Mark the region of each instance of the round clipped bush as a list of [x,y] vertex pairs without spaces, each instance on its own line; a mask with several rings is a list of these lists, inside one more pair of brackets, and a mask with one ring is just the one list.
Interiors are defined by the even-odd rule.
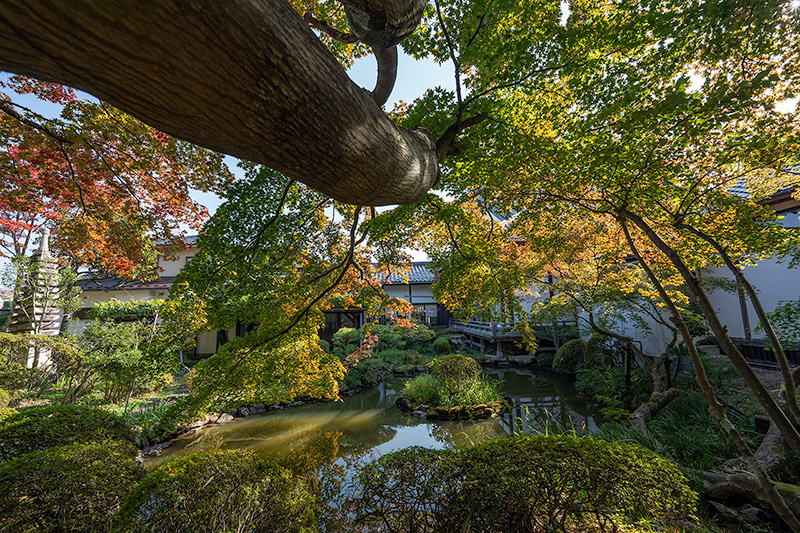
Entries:
[[554,359],[555,352],[549,351],[537,351],[535,356],[537,364],[538,364],[544,367],[552,368]]
[[615,357],[621,358],[625,346],[619,341],[611,337],[600,335],[593,335],[586,343],[585,347],[583,364],[584,368],[606,368],[613,365]]
[[438,337],[433,341],[433,345],[434,353],[439,354],[446,354],[451,351],[452,348],[449,337]]
[[385,455],[364,467],[358,475],[360,497],[355,500],[356,521],[370,525],[384,526],[388,531],[426,533],[440,532],[436,525],[443,522],[450,509],[450,500],[460,486],[460,475],[453,462],[458,452],[446,450],[433,450],[415,446]]
[[430,360],[429,366],[431,373],[441,381],[451,380],[458,381],[477,377],[481,372],[481,368],[477,361],[467,356],[458,354],[450,354]]
[[692,515],[698,496],[689,489],[686,479],[673,464],[650,451],[637,446],[569,436],[534,436],[495,439],[460,452],[411,448],[385,455],[363,469],[359,475],[360,497],[355,499],[355,508],[362,523],[387,525],[389,531],[404,532],[481,531],[489,532],[596,531],[629,530],[643,520],[649,522],[649,530],[674,530],[676,523]]
[[0,466],[0,517],[0,531],[21,533],[34,532],[99,532],[110,531],[114,515],[131,487],[144,475],[134,458],[137,450],[131,443],[118,441],[63,446],[23,455]]
[[556,353],[553,360],[552,367],[554,371],[564,373],[570,372],[574,373],[579,369],[583,361],[583,357],[585,349],[585,344],[583,340],[579,339],[572,339],[561,346]]
[[0,422],[0,462],[9,460],[20,455],[57,446],[106,440],[122,440],[134,442],[134,434],[120,417],[99,409],[74,406],[52,405],[18,411]]
[[295,478],[286,470],[247,451],[231,450],[192,455],[171,461],[152,472],[130,493],[118,515],[117,531],[129,533],[176,531],[207,532],[230,531],[256,531],[264,533],[300,532],[313,531],[315,502],[301,481]]
[[464,516],[472,517],[471,527],[475,531],[543,531],[570,530],[616,529],[621,525],[634,525],[639,519],[665,523],[693,512],[697,497],[689,488],[686,479],[672,463],[650,451],[638,446],[569,436],[535,436],[496,439],[462,452],[460,465],[463,487],[458,497],[452,500],[448,523],[442,525],[442,530],[455,530]]

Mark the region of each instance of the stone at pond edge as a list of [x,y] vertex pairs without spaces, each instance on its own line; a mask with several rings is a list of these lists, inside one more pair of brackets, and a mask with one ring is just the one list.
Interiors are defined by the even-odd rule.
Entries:
[[213,417],[212,416],[210,422],[217,424],[221,424],[229,422],[235,419],[233,415],[229,413],[224,413]]
[[400,396],[395,402],[396,406],[404,412],[411,412],[412,416],[424,416],[429,419],[434,420],[474,420],[486,418],[501,418],[507,409],[506,405],[509,401],[499,400],[490,404],[481,404],[462,406],[457,406],[450,408],[439,406],[431,407],[424,405],[413,405],[410,399],[404,396]]
[[145,448],[142,452],[143,456],[148,457],[152,456],[154,457],[159,455],[163,450],[172,445],[173,441],[170,440],[162,443],[158,444]]

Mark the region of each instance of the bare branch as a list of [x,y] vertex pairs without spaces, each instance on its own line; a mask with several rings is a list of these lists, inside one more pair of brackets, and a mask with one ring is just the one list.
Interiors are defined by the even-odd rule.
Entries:
[[303,17],[311,26],[321,31],[334,40],[347,44],[353,44],[359,41],[359,37],[357,35],[350,33],[346,33],[335,29],[322,20],[318,19],[309,11],[304,14]]

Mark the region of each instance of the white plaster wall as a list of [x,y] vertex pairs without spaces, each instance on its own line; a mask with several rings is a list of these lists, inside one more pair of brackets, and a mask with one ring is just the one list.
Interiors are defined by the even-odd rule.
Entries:
[[383,285],[384,291],[391,297],[401,298],[412,303],[431,303],[435,302],[432,293],[430,284],[411,285],[411,297],[409,297],[409,285],[393,284],[387,284]]
[[[800,269],[788,269],[785,263],[780,263],[774,259],[768,259],[760,262],[756,265],[744,267],[744,275],[757,291],[762,305],[768,313],[773,311],[780,301],[800,299]],[[721,290],[716,290],[709,295],[712,304],[716,310],[722,323],[727,326],[729,334],[733,337],[745,337],[744,327],[738,295]],[[751,330],[754,338],[764,338],[754,331],[759,321],[752,306],[748,299],[747,305]],[[705,274],[729,279],[733,279],[733,275],[725,269],[715,269],[709,274]]]
[[161,255],[158,259],[158,265],[161,270],[160,275],[163,277],[169,277],[176,276],[185,265],[197,252],[197,247],[191,247],[191,248],[177,252],[176,258],[168,260],[164,259]]
[[216,350],[217,331],[212,332],[205,332],[200,334],[197,339],[196,350],[199,355],[207,355],[214,354]]

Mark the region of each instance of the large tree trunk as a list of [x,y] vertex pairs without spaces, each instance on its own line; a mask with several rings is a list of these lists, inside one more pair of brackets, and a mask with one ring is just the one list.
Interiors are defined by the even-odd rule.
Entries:
[[[365,206],[417,201],[437,180],[439,172],[435,143],[429,131],[422,128],[411,130],[396,127],[371,99],[369,92],[355,85],[305,22],[285,0],[164,0],[154,3],[125,0],[5,0],[0,15],[0,69],[68,85],[89,92],[169,134],[217,151],[262,163],[344,202]],[[414,11],[418,0],[374,0],[361,3],[396,14],[403,1]]]

